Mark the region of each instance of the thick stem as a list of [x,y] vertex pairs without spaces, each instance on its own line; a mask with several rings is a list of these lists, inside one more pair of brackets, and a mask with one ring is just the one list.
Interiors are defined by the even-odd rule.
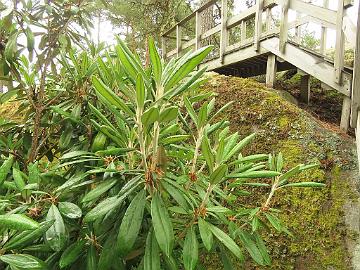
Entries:
[[196,168],[197,160],[199,155],[199,151],[201,146],[201,144],[203,137],[203,128],[200,128],[198,132],[198,137],[197,137],[194,151],[194,155],[192,161],[191,173],[195,173],[196,172]]
[[277,190],[279,182],[279,177],[276,177],[271,189],[271,190],[267,199],[263,207],[264,208],[266,209],[269,208],[271,201],[271,200],[274,195],[276,190]]

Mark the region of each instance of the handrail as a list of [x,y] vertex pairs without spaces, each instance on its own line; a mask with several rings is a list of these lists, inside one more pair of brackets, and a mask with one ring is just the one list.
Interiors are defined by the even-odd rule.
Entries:
[[200,7],[198,8],[192,13],[187,16],[183,19],[178,22],[173,26],[161,35],[161,36],[165,37],[170,33],[176,30],[177,25],[182,25],[191,19],[196,16],[196,13],[204,11],[206,9],[217,2],[217,0],[210,0],[210,1],[206,3]]

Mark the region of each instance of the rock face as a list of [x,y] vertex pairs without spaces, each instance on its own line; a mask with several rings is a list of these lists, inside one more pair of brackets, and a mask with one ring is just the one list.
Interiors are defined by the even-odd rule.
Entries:
[[[356,160],[354,139],[346,134],[341,134],[337,127],[318,121],[309,114],[286,100],[270,89],[252,80],[233,77],[228,77],[211,73],[209,81],[202,87],[202,91],[213,91],[218,94],[216,104],[220,107],[230,101],[234,101],[230,109],[221,116],[230,121],[230,129],[244,136],[253,132],[257,132],[257,138],[253,144],[246,149],[244,154],[282,152],[288,168],[300,163],[320,162],[321,167],[302,174],[295,181],[318,181],[326,184],[326,188],[320,189],[313,189],[297,188],[279,191],[272,206],[281,210],[282,219],[294,236],[280,235],[272,231],[264,232],[264,237],[273,259],[272,267],[265,269],[317,269],[360,269],[359,223],[360,217],[360,210],[358,187],[359,178]],[[237,200],[239,204],[258,206],[257,203],[261,203],[267,191],[256,189],[250,197],[242,197]],[[215,253],[203,258],[208,269],[222,269]],[[246,264],[245,269],[261,269],[249,260]]]

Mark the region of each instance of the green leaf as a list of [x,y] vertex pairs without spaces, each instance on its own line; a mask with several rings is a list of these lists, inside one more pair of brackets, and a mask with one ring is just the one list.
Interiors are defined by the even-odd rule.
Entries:
[[29,179],[28,179],[30,184],[39,184],[40,180],[40,174],[38,166],[38,162],[36,161],[37,162],[28,164]]
[[99,269],[97,267],[98,260],[97,256],[97,252],[95,246],[91,244],[88,249],[87,253],[86,262],[86,270],[95,270]]
[[65,154],[60,158],[61,160],[66,159],[71,159],[76,157],[91,155],[95,155],[91,152],[85,151],[78,150],[80,151],[72,151]]
[[127,113],[131,116],[135,116],[132,110],[127,106],[123,100],[118,96],[108,87],[100,80],[95,77],[92,77],[92,82],[94,86],[96,91],[101,95],[111,104],[115,106],[121,110]]
[[65,250],[62,254],[59,261],[60,268],[64,268],[71,265],[76,262],[76,261],[80,256],[84,249],[86,241],[82,240],[75,242],[65,249]]
[[117,240],[117,245],[120,255],[123,256],[127,255],[129,251],[131,251],[135,243],[137,237],[141,228],[146,200],[146,194],[144,188],[134,197],[126,211],[121,223]]
[[205,102],[200,109],[198,116],[198,120],[197,125],[198,129],[200,127],[206,126],[205,125],[207,121],[208,110],[207,112],[208,103],[206,102]]
[[46,240],[50,247],[55,251],[60,251],[65,245],[67,241],[68,236],[67,235],[65,225],[61,215],[57,207],[53,204],[52,204],[50,208],[46,217],[46,220],[49,221],[55,220],[54,224],[48,229],[45,235]]
[[53,220],[51,221],[46,221],[39,224],[39,228],[31,230],[27,230],[20,233],[11,238],[4,246],[3,248],[7,250],[19,249],[24,247],[30,244],[39,238],[43,236],[46,231],[53,225],[55,221]]
[[208,225],[211,231],[217,239],[231,251],[240,261],[244,261],[244,257],[239,247],[238,246],[231,237],[215,226],[211,224],[208,223]]
[[239,237],[244,246],[254,260],[254,261],[260,265],[265,265],[264,262],[263,258],[260,252],[252,238],[252,237],[248,232],[240,230],[239,233]]
[[241,173],[237,173],[229,175],[228,174],[228,178],[269,178],[281,175],[281,173],[274,171],[248,171]]
[[73,203],[69,202],[59,202],[58,207],[60,212],[65,216],[71,219],[76,219],[81,217],[82,215],[82,211],[80,208],[80,207]]
[[322,183],[312,182],[298,182],[296,183],[291,183],[281,186],[281,188],[286,187],[309,187],[322,188],[326,186],[326,185]]
[[189,135],[172,135],[174,136],[165,137],[167,138],[162,138],[160,141],[162,145],[166,145],[175,143],[183,141],[189,138]]
[[234,155],[242,149],[251,142],[254,138],[256,134],[255,133],[246,137],[242,140],[234,147],[233,146],[225,157],[224,160],[225,161],[229,160],[233,155]]
[[137,75],[136,82],[136,97],[137,105],[139,108],[143,108],[144,106],[146,95],[146,91],[142,75],[140,73]]
[[1,166],[0,169],[0,188],[6,179],[9,173],[13,164],[14,158],[14,156],[10,155],[4,162]]
[[160,264],[160,252],[158,244],[153,231],[151,229],[148,234],[146,241],[145,249],[144,262],[144,270],[157,270],[161,269]]
[[204,157],[206,162],[208,166],[209,172],[212,173],[214,165],[214,156],[211,150],[211,148],[209,140],[207,136],[205,134],[204,136],[201,144],[201,148],[203,156]]
[[26,185],[24,179],[23,181],[23,177],[20,171],[14,167],[13,168],[13,178],[16,185],[19,190],[22,191],[24,189],[25,185]]
[[254,231],[253,236],[256,242],[256,244],[263,258],[264,264],[267,265],[271,265],[271,259],[270,257],[267,249],[264,242],[260,236],[256,231],[255,233]]
[[266,217],[270,223],[277,231],[281,232],[283,229],[283,227],[279,219],[273,215],[269,213],[265,212],[264,213]]
[[198,261],[198,243],[194,227],[195,226],[191,226],[188,230],[184,241],[183,252],[183,258],[185,270],[191,270],[195,269]]
[[84,222],[90,222],[94,221],[98,218],[99,218],[103,216],[121,204],[124,199],[124,197],[114,196],[113,197],[109,197],[105,199],[98,204],[86,214],[84,218]]
[[160,248],[165,254],[166,256],[170,256],[174,243],[174,234],[172,224],[169,215],[168,211],[161,198],[160,193],[156,192],[153,197],[151,203],[151,214],[156,238]]
[[197,125],[198,121],[197,115],[196,114],[191,103],[187,97],[184,97],[184,104],[187,110],[187,111],[193,122]]
[[212,173],[211,173],[209,181],[213,185],[219,184],[219,183],[226,178],[224,178],[226,174],[228,168],[226,164],[222,164]]
[[39,228],[39,223],[22,214],[11,214],[7,215],[0,215],[0,227],[15,230],[21,231],[28,230],[33,230]]
[[47,269],[45,262],[33,256],[26,254],[8,254],[0,256],[0,260],[8,264],[12,267],[14,267],[24,269],[38,270],[43,269]]
[[186,77],[189,73],[193,71],[196,66],[201,63],[201,62],[209,53],[212,49],[212,48],[213,47],[207,46],[187,55],[180,59],[179,60],[176,64],[176,66],[172,72],[168,74],[168,77],[166,78],[164,86],[166,91],[170,89]]
[[160,84],[161,80],[162,70],[162,66],[160,57],[156,48],[155,45],[153,38],[149,38],[148,44],[149,48],[150,62],[152,67],[152,71],[156,82],[158,84]]
[[95,187],[95,188],[85,195],[81,201],[83,203],[87,202],[92,201],[98,198],[103,194],[112,188],[117,182],[117,180],[115,179],[112,179],[102,182]]
[[144,126],[147,128],[156,121],[158,121],[159,117],[159,109],[156,107],[152,107],[150,108],[144,112],[141,118],[141,120]]
[[9,38],[6,44],[4,52],[5,58],[7,61],[11,63],[12,62],[15,60],[16,51],[17,47],[17,42],[18,34],[19,34],[18,32],[14,32]]
[[198,218],[198,225],[201,238],[204,245],[207,250],[209,251],[212,249],[213,241],[213,235],[206,221],[201,218]]
[[171,107],[168,107],[160,113],[159,121],[160,123],[164,123],[169,122],[173,120],[177,117],[178,113],[178,107],[174,106],[169,106]]

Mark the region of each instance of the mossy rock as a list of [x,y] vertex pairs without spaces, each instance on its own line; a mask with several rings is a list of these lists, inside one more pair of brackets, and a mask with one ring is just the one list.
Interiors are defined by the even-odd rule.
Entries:
[[[356,158],[354,152],[355,147],[353,138],[330,130],[324,124],[293,104],[285,100],[274,91],[251,79],[228,77],[211,72],[209,82],[202,87],[202,91],[214,91],[218,94],[216,103],[219,108],[228,102],[234,101],[230,109],[220,116],[230,121],[230,130],[244,136],[256,131],[257,135],[255,142],[248,147],[243,154],[266,153],[275,153],[282,152],[286,163],[286,167],[290,168],[296,164],[318,162],[321,166],[300,175],[291,181],[316,181],[326,183],[326,189],[301,188],[285,189],[278,192],[272,206],[281,210],[281,217],[294,237],[270,231],[263,234],[273,260],[272,266],[267,268],[256,266],[249,258],[243,269],[351,269],[351,251],[348,251],[348,240],[354,239],[354,233],[345,224],[344,206],[349,202],[355,201],[359,198],[354,185],[355,180],[346,176],[351,172],[356,171]],[[238,198],[238,203],[247,205],[260,206],[269,190],[256,190],[251,197]],[[205,255],[203,260],[207,269],[223,269],[216,255]]]

